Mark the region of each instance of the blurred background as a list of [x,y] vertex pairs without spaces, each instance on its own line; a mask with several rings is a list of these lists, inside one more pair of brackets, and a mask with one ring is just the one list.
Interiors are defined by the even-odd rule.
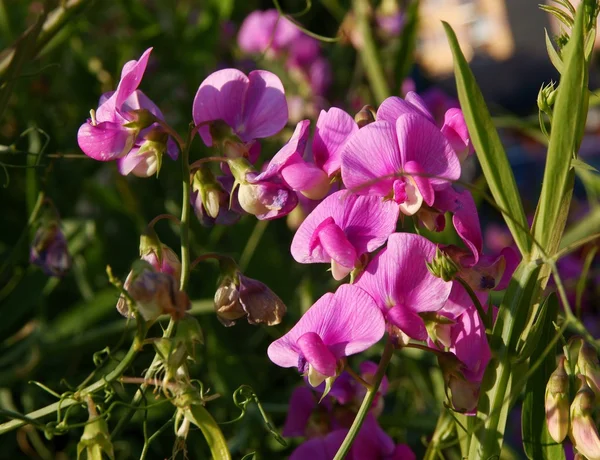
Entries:
[[[365,104],[376,105],[356,50],[361,46],[349,0],[314,0],[307,10],[305,1],[286,0],[279,3],[302,26],[320,37],[338,37],[333,41],[317,41],[319,67],[314,56],[307,62],[291,64],[285,54],[245,53],[236,40],[240,25],[252,11],[275,8],[271,1],[195,0],[51,0],[46,1],[0,0],[0,205],[0,407],[23,414],[56,401],[55,396],[30,382],[38,381],[60,394],[77,386],[100,365],[114,367],[130,343],[134,327],[114,310],[118,293],[107,281],[106,265],[123,280],[138,255],[139,235],[147,223],[159,213],[181,214],[180,165],[165,158],[159,178],[122,177],[114,164],[96,162],[84,156],[77,146],[76,132],[103,93],[115,89],[123,64],[154,46],[141,89],[160,107],[168,123],[184,134],[191,119],[192,100],[199,85],[208,74],[223,67],[266,68],[280,75],[289,97],[290,124],[279,136],[263,143],[261,160],[268,159],[289,137],[296,121],[306,117],[315,120],[320,110],[336,105],[354,114]],[[392,93],[400,96],[410,89],[421,93],[437,115],[456,104],[451,55],[440,20],[452,24],[502,133],[528,213],[533,214],[541,182],[545,154],[544,137],[539,128],[536,100],[540,87],[559,77],[547,56],[544,27],[552,38],[561,30],[538,5],[538,0],[385,0],[372,2],[369,19]],[[192,224],[192,254],[214,251],[233,256],[247,275],[268,284],[289,307],[285,322],[272,328],[250,326],[243,321],[228,329],[222,326],[214,314],[212,301],[219,273],[216,265],[201,262],[192,273],[189,293],[205,336],[205,345],[200,347],[192,375],[219,397],[208,408],[219,423],[235,419],[241,413],[230,397],[239,385],[251,385],[276,428],[282,427],[291,390],[302,382],[294,371],[273,366],[266,357],[266,346],[285,332],[318,297],[336,286],[323,265],[304,266],[294,263],[288,251],[296,223],[290,218],[264,223],[248,215],[233,227],[204,227],[194,218]],[[390,389],[380,422],[397,442],[407,442],[420,457],[435,426],[444,395],[440,392],[441,372],[432,356],[411,350],[396,358],[389,369]],[[27,223],[41,193],[52,201],[59,213],[74,263],[64,278],[49,277],[29,262],[29,248],[36,226]],[[245,418],[223,427],[235,459],[256,451],[259,458],[285,458],[299,442],[291,439],[284,448],[270,435],[255,404],[250,404]],[[81,428],[49,439],[29,427],[0,436],[0,458],[74,458]],[[167,403],[137,413],[114,442],[116,458],[138,458],[144,441],[143,429],[152,434],[173,416],[173,407]],[[599,184],[594,174],[581,173],[577,184],[570,238],[576,239],[578,224],[600,228]],[[482,201],[480,210],[488,251],[511,242],[496,210]],[[600,118],[594,93],[582,158],[598,167]],[[597,334],[598,283],[587,283],[582,292],[582,312],[593,333]],[[562,265],[570,292],[574,291],[589,248],[585,247]],[[149,459],[174,456],[174,432],[168,427],[151,446]],[[26,31],[40,19],[45,25],[15,72],[11,53],[32,41]],[[192,430],[187,445],[188,459],[209,458],[201,432]],[[178,251],[178,230],[166,220],[155,227],[162,241]],[[517,416],[504,457],[522,459]],[[139,357],[127,375],[140,375],[154,356],[150,350]],[[130,401],[136,387],[116,386],[115,400]],[[466,168],[465,178],[483,187],[475,161]],[[209,155],[209,150],[196,140],[191,151],[192,160]],[[86,410],[75,410],[68,416],[71,424],[86,420]],[[124,408],[117,407],[107,423],[114,429]],[[590,79],[593,89],[599,79],[596,61]],[[598,268],[593,266],[590,279],[598,279]],[[161,335],[162,321],[150,333]]]

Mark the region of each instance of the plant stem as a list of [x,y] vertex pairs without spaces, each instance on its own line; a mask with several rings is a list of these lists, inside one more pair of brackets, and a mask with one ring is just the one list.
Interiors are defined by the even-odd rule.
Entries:
[[388,365],[393,355],[394,347],[392,342],[388,337],[388,341],[383,352],[379,365],[375,374],[372,386],[367,392],[351,427],[342,444],[336,454],[333,460],[343,460],[348,453],[355,439],[358,434],[366,416],[370,410],[374,399],[376,395]]
[[358,31],[362,39],[362,46],[358,51],[377,103],[382,103],[390,94],[389,88],[385,78],[384,72],[373,37],[371,27],[369,21],[370,11],[370,6],[368,0],[353,0],[353,5],[354,15]]
[[439,456],[441,459],[441,448],[440,444],[442,440],[452,428],[451,426],[454,422],[453,418],[448,413],[448,409],[442,406],[442,411],[439,416],[434,433],[425,453],[423,460],[436,460]]

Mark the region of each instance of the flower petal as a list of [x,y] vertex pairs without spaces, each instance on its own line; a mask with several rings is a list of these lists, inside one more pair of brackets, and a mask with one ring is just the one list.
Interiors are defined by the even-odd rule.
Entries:
[[423,116],[429,121],[434,123],[433,118],[423,100],[414,92],[408,92],[405,99],[395,96],[385,99],[379,108],[376,115],[376,119],[386,121],[394,124],[401,115],[410,114],[415,114]]
[[251,71],[248,77],[249,85],[245,97],[242,114],[241,123],[235,126],[235,130],[242,141],[247,142],[259,138],[269,137],[279,132],[286,124],[288,120],[288,111],[284,88],[279,78],[273,73],[262,70]]
[[[202,82],[195,96],[193,103],[193,121],[197,125],[203,122],[221,120],[234,129],[241,120],[243,103],[249,84],[249,80],[244,73],[236,69],[222,69],[211,74]],[[204,142],[208,147],[212,146],[212,137],[208,126],[201,126],[198,131]]]
[[413,339],[422,341],[427,339],[427,332],[424,321],[420,316],[401,304],[389,309],[386,313],[386,318],[388,321],[396,326]]
[[323,200],[308,216],[303,222],[295,234],[291,247],[291,253],[295,260],[301,263],[330,263],[330,257],[320,247],[316,248],[311,244],[320,225],[329,218],[344,231],[347,239],[356,250],[356,255],[359,256],[367,252],[372,252],[384,244],[390,234],[395,230],[399,212],[398,206],[390,201],[383,202],[379,197],[359,196],[345,190],[334,193]]
[[297,339],[297,345],[300,352],[305,360],[315,369],[321,374],[325,376],[331,377],[336,374],[337,361],[335,357],[324,343],[320,336],[314,332],[307,332]]
[[116,96],[115,103],[116,110],[120,110],[123,104],[138,87],[143,77],[152,48],[148,48],[143,54],[138,61],[133,60],[126,63],[123,69],[120,82],[115,93]]
[[390,193],[394,179],[393,174],[402,171],[402,160],[394,125],[385,121],[377,121],[366,126],[356,132],[348,139],[341,152],[341,169],[343,182],[347,188],[360,195],[370,195],[385,196]]
[[312,146],[312,150],[315,164],[321,168],[330,176],[341,168],[341,148],[350,136],[358,130],[358,126],[352,117],[344,111],[336,107],[332,107],[327,111],[322,110],[317,121]]
[[416,313],[439,310],[447,300],[452,287],[452,283],[446,282],[430,273],[424,262],[432,260],[435,254],[436,246],[424,237],[415,234],[395,233],[389,236],[387,247],[376,255],[363,272],[356,284],[372,296],[380,308],[385,311],[389,308],[400,305]]
[[98,161],[110,161],[121,157],[128,153],[131,148],[133,143],[132,132],[128,129],[117,123],[107,122],[102,122],[92,126],[90,119],[89,121],[80,126],[77,137],[79,146],[86,155]]
[[423,117],[417,114],[407,114],[399,117],[396,121],[396,129],[399,147],[402,158],[402,165],[412,160],[418,163],[429,177],[429,181],[436,191],[449,186],[452,180],[460,178],[461,168],[455,152],[437,127]]
[[474,150],[463,113],[459,108],[450,108],[445,114],[444,123],[441,129],[442,134],[444,135],[451,145],[460,159],[463,159],[474,152]]
[[302,386],[296,388],[293,392],[289,402],[288,411],[282,433],[283,437],[288,437],[305,436],[308,423],[313,410],[317,407],[317,403],[314,392],[306,386]]

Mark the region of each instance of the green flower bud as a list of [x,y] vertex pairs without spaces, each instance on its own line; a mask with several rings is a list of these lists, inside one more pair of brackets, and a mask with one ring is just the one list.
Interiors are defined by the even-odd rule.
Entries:
[[355,115],[354,119],[358,126],[361,128],[375,121],[376,121],[376,111],[371,105],[366,105]]
[[105,419],[98,416],[94,407],[90,412],[90,422],[85,425],[83,434],[77,446],[77,459],[87,458],[89,460],[102,460],[104,452],[111,460],[114,460],[114,450],[111,442],[107,424]]
[[542,86],[538,94],[537,102],[539,110],[548,114],[551,115],[556,98],[556,92],[554,82],[552,82],[546,86]]
[[569,427],[569,377],[565,370],[564,365],[565,357],[561,356],[557,369],[551,375],[546,387],[545,400],[545,408],[547,427],[551,436],[556,442],[561,443],[565,438],[568,433]]
[[430,262],[426,262],[427,267],[432,274],[437,277],[442,279],[447,282],[452,280],[457,273],[459,272],[460,268],[452,258],[437,248],[435,258]]

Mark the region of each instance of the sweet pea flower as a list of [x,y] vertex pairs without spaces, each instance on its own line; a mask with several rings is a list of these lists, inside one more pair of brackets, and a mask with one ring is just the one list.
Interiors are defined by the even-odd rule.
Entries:
[[398,206],[392,202],[383,202],[377,197],[355,195],[345,189],[334,193],[320,203],[300,226],[292,241],[291,252],[295,260],[301,263],[330,263],[333,277],[337,280],[341,280],[355,268],[361,266],[361,256],[374,251],[383,245],[389,236],[395,230],[399,212]]
[[288,19],[280,15],[277,10],[273,9],[262,11],[256,10],[246,17],[241,26],[238,36],[238,44],[241,50],[247,53],[259,54],[267,52],[272,57],[280,53],[296,42],[304,34]]
[[355,285],[363,289],[372,296],[388,321],[410,337],[419,340],[427,340],[427,333],[424,321],[419,314],[426,312],[435,312],[441,309],[447,300],[453,284],[434,276],[427,268],[426,263],[432,261],[436,252],[436,246],[424,237],[415,234],[395,233],[389,236],[387,247],[376,255],[367,266]]
[[405,215],[414,215],[424,203],[430,206],[434,203],[436,192],[449,187],[451,181],[460,178],[460,163],[452,147],[437,127],[422,113],[420,108],[403,101],[403,105],[397,104],[404,112],[398,114],[395,121],[388,121],[395,117],[379,116],[385,106],[379,108],[376,121],[360,129],[347,142],[342,151],[342,177],[344,184],[358,194],[380,196],[397,202]]
[[[279,132],[285,125],[288,119],[288,112],[284,89],[280,79],[271,72],[260,70],[251,71],[248,76],[236,69],[224,69],[215,72],[207,77],[201,84],[196,94],[193,104],[193,121],[199,126],[198,131],[205,144],[209,147],[213,145],[215,132],[223,139],[234,135],[244,143],[257,139],[271,136]],[[231,133],[224,133],[220,132],[223,123],[230,128]]]
[[78,144],[86,155],[98,161],[106,161],[119,160],[119,168],[122,175],[131,172],[137,175],[146,177],[156,172],[163,152],[167,152],[171,158],[176,159],[178,155],[177,145],[169,138],[155,122],[156,119],[164,120],[161,110],[143,93],[137,89],[143,77],[152,48],[148,48],[138,61],[133,60],[126,63],[123,68],[120,81],[116,91],[104,94],[101,98],[98,109],[91,112],[92,116],[78,130]]
[[311,385],[316,386],[328,379],[330,383],[339,373],[339,363],[342,358],[364,351],[380,340],[386,330],[382,314],[373,300],[366,292],[354,285],[341,285],[334,294],[328,293],[321,297],[302,317],[288,333],[271,344],[268,349],[268,357],[276,364],[282,367],[297,367],[302,374],[306,374]]
[[359,127],[352,117],[344,111],[336,107],[332,107],[327,111],[322,110],[319,115],[312,144],[312,151],[315,164],[324,171],[331,178],[339,172],[341,167],[341,156],[342,148],[351,135],[358,131]]

